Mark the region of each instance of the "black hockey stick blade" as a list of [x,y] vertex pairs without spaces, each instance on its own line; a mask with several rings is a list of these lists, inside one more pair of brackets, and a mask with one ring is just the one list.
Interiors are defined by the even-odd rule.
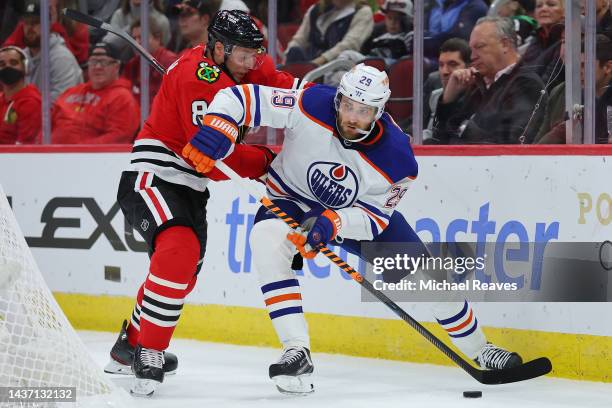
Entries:
[[126,33],[113,27],[111,25],[93,17],[82,13],[76,10],[64,8],[62,12],[64,15],[74,20],[84,24],[110,32],[120,37],[126,41],[141,55],[159,72],[164,76],[166,73],[166,69],[145,49],[135,40]]
[[552,369],[551,361],[547,357],[542,357],[530,361],[513,368],[498,370],[481,370],[475,369],[475,374],[469,373],[477,380],[483,384],[493,385],[498,384],[503,384],[517,382],[531,379],[548,374]]
[[464,359],[421,324],[417,321],[383,293],[384,292],[378,291],[368,280],[364,279],[359,284],[363,287],[387,306],[399,317],[407,323],[426,339],[442,352],[456,364],[476,380],[483,384],[493,385],[509,383],[527,380],[547,374],[552,370],[552,365],[549,359],[544,357],[533,360],[513,368],[500,370],[485,370],[477,368]]

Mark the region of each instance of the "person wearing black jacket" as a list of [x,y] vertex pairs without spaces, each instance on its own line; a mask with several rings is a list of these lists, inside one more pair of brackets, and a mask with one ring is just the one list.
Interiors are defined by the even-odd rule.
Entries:
[[[509,19],[494,17],[484,17],[479,20],[471,34],[470,43],[472,63],[470,68],[457,70],[452,73],[437,108],[433,136],[430,143],[447,144],[502,144],[531,143],[538,129],[544,113],[547,101],[543,83],[539,76],[521,64],[516,45],[516,38],[513,26]],[[465,92],[465,99],[458,104],[459,96]]]

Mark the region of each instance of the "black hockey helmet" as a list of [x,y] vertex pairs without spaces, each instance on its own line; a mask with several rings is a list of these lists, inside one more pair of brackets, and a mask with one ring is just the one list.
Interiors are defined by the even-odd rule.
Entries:
[[264,37],[251,17],[243,11],[239,10],[220,10],[213,18],[208,28],[209,43],[208,46],[213,51],[216,40],[224,44],[226,54],[230,54],[233,46],[239,46],[247,48],[256,49],[261,53],[265,52],[263,45]]

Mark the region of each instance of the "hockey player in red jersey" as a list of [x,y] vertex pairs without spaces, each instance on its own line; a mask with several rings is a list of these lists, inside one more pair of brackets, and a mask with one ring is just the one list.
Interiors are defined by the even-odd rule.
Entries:
[[[134,374],[136,378],[131,392],[149,396],[163,380],[164,374],[175,371],[178,363],[175,355],[165,352],[181,313],[185,297],[193,290],[204,255],[206,243],[206,203],[209,197],[207,186],[209,179],[220,180],[226,177],[219,172],[210,172],[205,176],[198,172],[191,161],[183,159],[181,153],[198,129],[198,118],[203,116],[216,93],[221,89],[244,82],[287,88],[299,88],[300,82],[287,73],[276,71],[270,57],[264,54],[263,37],[250,17],[245,13],[235,10],[223,10],[216,14],[209,27],[209,41],[207,45],[199,45],[184,54],[170,67],[154,100],[151,113],[137,137],[132,151],[130,166],[122,174],[118,192],[118,201],[127,220],[145,239],[149,247],[150,263],[149,273],[139,290],[129,325],[124,321],[120,335],[111,351],[111,360],[104,370],[108,373]],[[224,161],[244,177],[257,178],[265,174],[273,156],[270,150],[262,146],[237,144],[232,154]],[[233,134],[234,139],[240,139],[240,135]]]

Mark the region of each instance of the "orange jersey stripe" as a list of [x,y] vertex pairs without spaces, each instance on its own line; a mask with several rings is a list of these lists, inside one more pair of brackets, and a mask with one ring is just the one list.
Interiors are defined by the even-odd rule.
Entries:
[[299,293],[289,293],[291,294],[287,294],[275,296],[267,299],[265,301],[266,306],[289,300],[301,300],[301,294]]
[[387,227],[387,225],[383,220],[378,217],[373,213],[364,207],[363,207],[356,205],[355,206],[363,210],[370,215],[383,230]]
[[447,332],[451,333],[462,329],[471,323],[473,318],[473,310],[470,309],[470,314],[467,320],[463,323],[459,325],[449,329],[446,329]]
[[360,152],[359,151],[360,156],[374,168],[380,174],[391,184],[394,184],[391,178],[378,167],[371,161],[370,161],[364,153]]
[[330,131],[333,133],[334,129],[330,126],[312,116],[306,112],[302,105],[302,97],[301,95],[298,104],[300,110],[307,118],[321,126]]
[[251,97],[249,89],[247,85],[241,85],[243,91],[245,96],[245,120],[244,125],[249,126],[251,126]]
[[289,196],[285,193],[269,179],[266,182],[267,185],[273,190],[280,195],[285,196]]
[[377,134],[371,141],[367,142],[358,142],[367,145],[372,145],[378,142],[381,137],[383,133],[383,127],[380,121],[376,121],[377,124],[379,128],[379,132]]

